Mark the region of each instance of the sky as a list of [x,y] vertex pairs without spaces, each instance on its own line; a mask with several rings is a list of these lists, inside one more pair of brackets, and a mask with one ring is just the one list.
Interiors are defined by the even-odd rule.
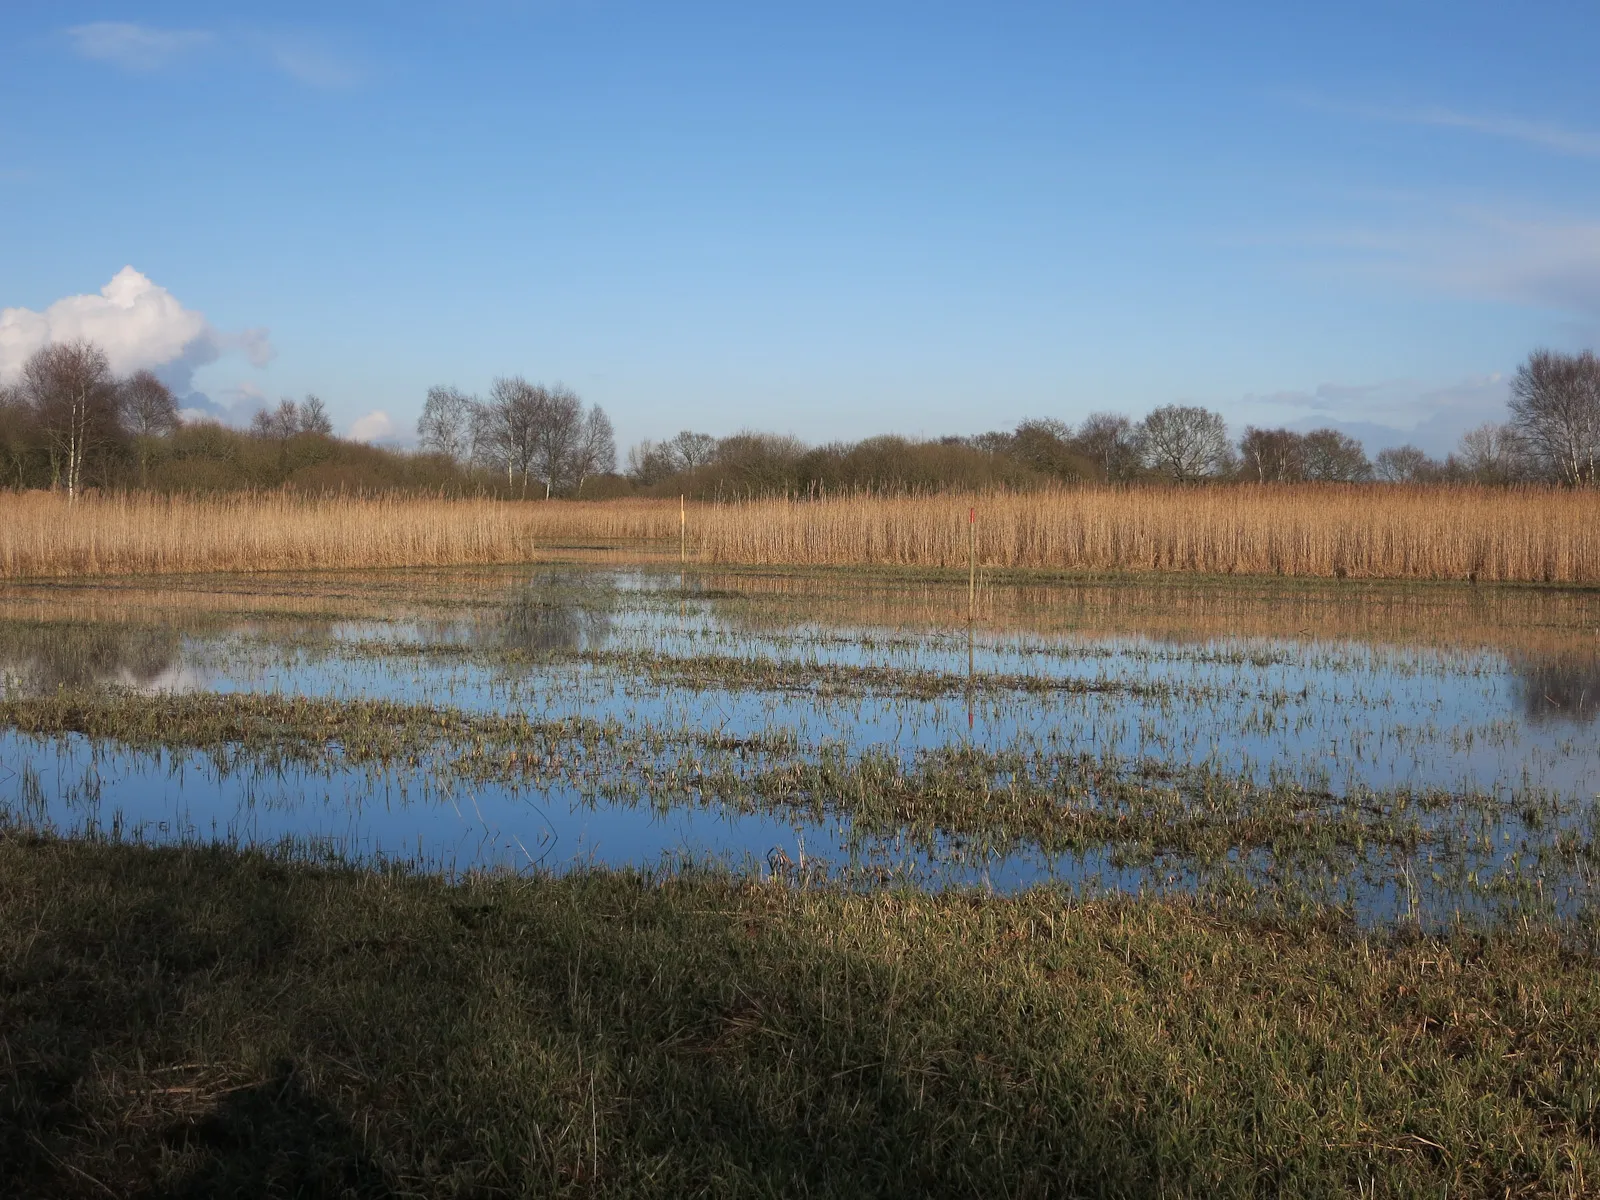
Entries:
[[1182,402],[1218,409],[1231,425],[1340,426],[1376,448],[1411,441],[1442,454],[1464,430],[1503,414],[1507,378],[1532,348],[1582,349],[1600,332],[1600,76],[1591,65],[1600,12],[1592,3],[941,3],[634,3],[591,0],[229,4],[0,1],[0,383],[43,341],[84,335],[103,342],[118,370],[155,367],[193,410],[239,421],[282,396],[320,395],[343,433],[405,440],[433,383],[484,393],[497,374],[568,385],[610,413],[622,444],[691,428],[721,435],[753,427],[821,441],[890,432],[933,437]]

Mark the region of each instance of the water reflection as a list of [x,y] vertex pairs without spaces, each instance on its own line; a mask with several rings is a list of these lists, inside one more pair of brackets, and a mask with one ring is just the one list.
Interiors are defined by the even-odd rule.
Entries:
[[165,626],[137,626],[22,623],[0,622],[0,677],[9,689],[30,695],[59,689],[115,685],[147,690],[174,683],[178,677],[182,639],[178,629]]
[[[964,586],[818,578],[805,581],[528,567],[471,573],[381,577],[369,592],[351,578],[309,579],[249,610],[246,581],[230,584],[225,611],[187,608],[179,589],[121,622],[103,604],[92,619],[0,620],[0,680],[12,696],[105,686],[361,699],[554,721],[575,719],[619,731],[611,748],[575,744],[562,752],[641,779],[631,802],[610,802],[590,787],[495,783],[443,789],[427,755],[376,781],[335,762],[330,773],[252,771],[245,755],[211,761],[63,736],[38,740],[0,731],[0,820],[20,805],[42,825],[270,842],[282,836],[326,841],[353,855],[406,857],[427,865],[644,864],[668,855],[764,859],[774,844],[846,865],[1008,888],[1048,879],[1132,887],[1195,879],[1190,863],[1163,860],[1154,842],[1085,846],[1062,856],[999,826],[960,837],[922,815],[935,840],[911,836],[925,793],[913,794],[862,843],[862,806],[808,811],[803,795],[782,811],[709,792],[710,752],[687,736],[712,730],[723,747],[777,745],[768,762],[732,749],[737,771],[833,771],[863,760],[904,765],[956,749],[1116,776],[1136,763],[1154,798],[1177,772],[1202,768],[1220,781],[1186,817],[1223,820],[1228,786],[1299,788],[1342,820],[1362,822],[1408,795],[1433,794],[1455,841],[1495,847],[1469,863],[1471,874],[1520,888],[1506,853],[1555,854],[1553,837],[1577,828],[1600,775],[1600,749],[1571,730],[1590,726],[1600,705],[1600,665],[1591,634],[1600,600],[1432,590],[1414,601],[1394,589],[1380,594],[1102,585],[992,589],[978,624],[966,623]],[[1410,896],[1452,865],[1413,854],[1361,896]],[[1237,820],[1215,839],[1275,886],[1290,869],[1285,848],[1232,840]],[[1512,812],[1554,813],[1569,825],[1534,840],[1497,816],[1500,797]],[[1002,769],[974,784],[948,773],[928,785],[1000,797],[1016,780]],[[1473,623],[1467,644],[1440,642],[1456,620]],[[390,609],[337,611],[380,594]],[[317,618],[316,587],[335,597]],[[515,763],[528,745],[502,747]]]
[[618,596],[615,588],[593,588],[581,596],[530,588],[514,594],[505,607],[478,625],[474,642],[481,647],[536,654],[559,652],[577,653],[601,647],[608,640],[618,603]]
[[1529,720],[1535,722],[1566,722],[1577,725],[1591,725],[1600,713],[1600,658],[1576,661],[1541,661],[1520,663],[1515,667],[1522,707]]

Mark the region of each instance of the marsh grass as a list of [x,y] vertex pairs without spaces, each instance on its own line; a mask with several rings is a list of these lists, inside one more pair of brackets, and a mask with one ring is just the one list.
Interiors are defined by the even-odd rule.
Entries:
[[562,878],[479,878],[451,886],[434,878],[301,865],[218,849],[152,848],[0,836],[0,1191],[13,1196],[412,1195],[955,1195],[1173,1197],[1588,1196],[1600,1175],[1600,974],[1593,949],[1538,926],[1440,937],[1353,934],[1341,924],[1239,913],[1177,899],[1079,902],[1045,890],[1008,898],[800,889],[712,873],[589,872]]
[[[1285,778],[1263,784],[1205,763],[1187,765],[1022,745],[999,750],[951,744],[903,756],[880,748],[803,747],[785,727],[738,737],[699,727],[672,728],[572,718],[549,720],[371,700],[334,700],[259,694],[182,694],[151,697],[114,689],[62,690],[0,701],[0,726],[40,740],[79,735],[95,746],[120,746],[167,757],[169,771],[197,753],[222,774],[303,769],[325,774],[366,773],[378,783],[414,781],[437,802],[481,784],[657,811],[707,807],[774,815],[819,828],[839,819],[845,846],[863,850],[903,842],[940,864],[970,866],[1020,852],[1173,875],[1185,887],[1207,892],[1251,891],[1268,903],[1308,896],[1367,921],[1389,917],[1364,911],[1370,892],[1425,876],[1429,923],[1459,920],[1463,902],[1483,918],[1581,911],[1583,903],[1556,899],[1593,870],[1595,829],[1573,822],[1566,797],[1530,788],[1502,796],[1456,790],[1355,788],[1341,793]],[[0,813],[18,827],[66,831],[31,810],[26,798]]]

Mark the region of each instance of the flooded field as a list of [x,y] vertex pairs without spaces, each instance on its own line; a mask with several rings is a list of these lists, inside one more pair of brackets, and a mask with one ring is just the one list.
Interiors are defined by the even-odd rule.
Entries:
[[1600,861],[1600,595],[1561,590],[1198,582],[986,584],[969,625],[967,586],[856,574],[696,573],[616,564],[17,586],[0,597],[0,809],[10,825],[147,842],[208,840],[450,871],[559,872],[587,864],[651,867],[712,861],[794,882],[832,878],[848,885],[1216,892],[1282,906],[1334,906],[1362,924],[1582,914]]

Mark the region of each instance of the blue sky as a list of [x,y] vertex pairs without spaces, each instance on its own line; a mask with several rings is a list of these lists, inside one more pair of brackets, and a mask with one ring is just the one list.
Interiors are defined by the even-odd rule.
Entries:
[[[1376,447],[1412,439],[1437,452],[1502,407],[1505,377],[1534,345],[1590,346],[1600,325],[1600,80],[1590,58],[1600,21],[1592,4],[1260,4],[630,3],[581,0],[239,5],[6,0],[0,22],[0,376],[37,338],[87,330],[241,415],[255,402],[316,391],[344,429],[408,431],[432,382],[483,390],[497,373],[564,382],[611,412],[623,442],[691,427],[719,434],[754,426],[817,440],[890,431],[932,435],[1180,402],[1214,406],[1232,423],[1344,424]],[[118,304],[98,295],[127,266]]]

